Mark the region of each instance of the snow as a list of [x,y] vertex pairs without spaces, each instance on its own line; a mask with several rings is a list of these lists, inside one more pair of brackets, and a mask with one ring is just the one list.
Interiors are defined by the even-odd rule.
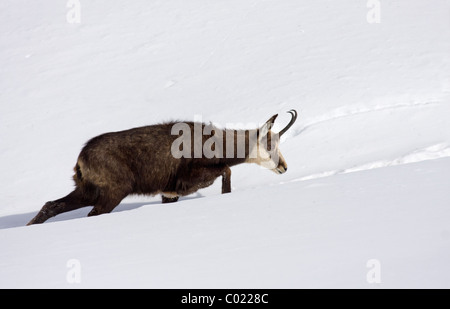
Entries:
[[[59,0],[20,1],[5,0],[0,3],[0,194],[0,288],[55,288],[143,287],[154,288],[342,288],[450,288],[450,199],[448,193],[450,181],[450,2],[436,0],[431,7],[426,0],[380,1],[380,23],[369,23],[367,1],[327,1],[301,2],[293,0],[185,1],[80,1],[80,23],[69,23],[66,17],[71,8]],[[229,127],[253,127],[279,113],[274,130],[280,130],[290,119],[286,111],[294,108],[300,113],[297,122],[283,137],[280,148],[290,168],[282,176],[250,164],[232,168],[232,194],[220,195],[220,182],[170,205],[160,203],[160,197],[127,197],[111,214],[85,218],[91,207],[62,214],[41,225],[24,226],[46,202],[64,196],[72,190],[72,170],[81,147],[88,139],[101,133],[172,120],[201,120]],[[373,270],[367,262],[374,259],[379,261],[379,283],[367,279]],[[74,271],[79,273],[79,282],[70,283]]]

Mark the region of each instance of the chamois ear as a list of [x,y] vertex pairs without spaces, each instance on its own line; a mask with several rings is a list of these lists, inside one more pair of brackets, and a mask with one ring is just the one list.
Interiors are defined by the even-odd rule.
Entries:
[[265,136],[266,136],[273,126],[274,123],[276,118],[277,118],[278,114],[274,114],[260,129],[259,132],[259,139],[260,139]]

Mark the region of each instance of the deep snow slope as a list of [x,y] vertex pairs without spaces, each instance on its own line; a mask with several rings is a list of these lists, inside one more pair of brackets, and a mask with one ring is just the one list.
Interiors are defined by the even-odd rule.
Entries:
[[[450,184],[450,158],[339,175],[318,179],[244,190],[232,194],[190,199],[174,204],[135,205],[133,210],[114,213],[97,217],[83,218],[40,225],[1,230],[0,275],[0,287],[116,288],[122,287],[175,288],[387,288],[450,287],[448,261],[450,257],[450,241],[448,191]],[[379,283],[366,280],[374,268],[368,261],[377,260]],[[78,270],[79,284],[68,279],[74,270]],[[79,269],[69,263],[77,261]]]
[[[450,246],[448,232],[450,198],[445,193],[449,184],[450,128],[450,4],[448,0],[426,0],[364,1],[233,0],[229,1],[108,1],[4,0],[0,2],[0,260],[0,287],[374,287],[366,281],[368,259],[380,260],[383,287],[448,287]],[[160,205],[160,197],[129,197],[110,215],[85,219],[89,208],[62,215],[39,227],[23,227],[46,201],[58,198],[72,191],[72,169],[82,145],[97,134],[175,119],[203,119],[223,126],[254,128],[278,112],[277,131],[290,119],[286,111],[294,108],[300,113],[297,122],[283,137],[281,148],[290,170],[281,176],[255,166],[234,166],[232,180],[233,194],[220,196],[220,182],[171,206]],[[82,267],[81,285],[69,285],[66,279],[68,259],[78,259]],[[67,7],[68,3],[80,3],[80,23],[72,23],[69,15],[76,7]],[[379,23],[370,23],[367,15],[379,17]]]

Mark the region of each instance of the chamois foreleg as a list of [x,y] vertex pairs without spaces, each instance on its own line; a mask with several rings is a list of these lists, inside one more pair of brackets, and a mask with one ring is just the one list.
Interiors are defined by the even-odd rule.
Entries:
[[172,203],[178,201],[179,197],[180,196],[175,196],[169,197],[171,196],[165,196],[163,193],[162,198],[162,203]]
[[227,193],[231,192],[231,171],[229,167],[224,165],[220,166],[204,166],[191,169],[188,173],[182,176],[177,179],[175,189],[171,188],[166,188],[165,192],[163,192],[162,202],[165,203],[176,202],[179,196],[185,196],[196,192],[200,189],[208,187],[213,184],[218,177],[222,176],[222,193]]
[[227,166],[225,166],[224,169],[222,176],[222,194],[231,192],[231,169]]

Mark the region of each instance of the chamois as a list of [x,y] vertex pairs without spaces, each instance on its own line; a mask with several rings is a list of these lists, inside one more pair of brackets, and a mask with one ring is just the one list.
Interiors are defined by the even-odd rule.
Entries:
[[89,140],[80,152],[74,171],[75,190],[65,197],[46,203],[39,212],[27,225],[42,223],[53,216],[87,206],[94,206],[87,216],[98,215],[110,212],[129,194],[162,195],[162,203],[176,202],[179,197],[191,194],[202,188],[212,185],[216,178],[222,175],[222,193],[231,193],[231,166],[243,163],[255,163],[280,174],[286,172],[287,165],[278,148],[279,138],[296,122],[297,114],[296,110],[290,110],[291,119],[287,126],[278,133],[273,133],[271,129],[278,114],[272,116],[263,126],[254,130],[243,130],[221,129],[208,124],[196,122],[171,122],[103,134]]

